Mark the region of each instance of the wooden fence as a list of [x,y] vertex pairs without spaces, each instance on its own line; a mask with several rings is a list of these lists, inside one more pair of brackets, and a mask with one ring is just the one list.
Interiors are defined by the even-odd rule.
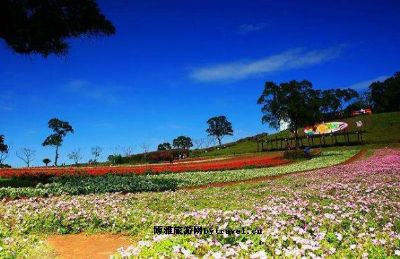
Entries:
[[[299,148],[312,147],[344,146],[359,145],[364,144],[363,139],[363,134],[367,131],[361,130],[354,131],[345,131],[320,135],[304,136],[298,136],[297,140]],[[262,140],[257,140],[257,151],[276,151],[283,150],[294,149],[296,145],[296,137],[287,137],[283,138],[273,137],[268,137]]]

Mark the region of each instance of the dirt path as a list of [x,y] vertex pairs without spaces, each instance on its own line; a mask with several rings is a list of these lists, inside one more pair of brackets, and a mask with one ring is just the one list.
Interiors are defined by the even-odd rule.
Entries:
[[54,235],[49,237],[47,241],[54,249],[58,257],[56,258],[65,259],[103,259],[107,258],[116,252],[118,248],[123,247],[127,247],[132,243],[130,239],[126,236],[107,234],[95,234],[91,235],[81,234],[70,234],[68,235]]
[[[72,234],[68,235],[56,235],[52,236],[47,239],[48,243],[54,248],[56,253],[60,259],[100,259],[107,258],[116,252],[118,248],[128,246],[132,243],[129,237],[119,235],[105,234],[96,234],[92,235],[80,234]],[[184,190],[195,190],[204,189],[212,187],[223,187],[235,185],[243,183],[255,183],[263,181],[268,181],[280,178],[292,174],[298,174],[318,170],[322,168],[313,170],[309,170],[280,175],[260,177],[239,181],[218,183],[214,183],[206,185],[182,188]],[[365,155],[366,151],[364,149],[352,157],[340,164],[348,164],[360,159]]]
[[[264,181],[269,181],[287,176],[293,174],[299,174],[307,172],[310,172],[318,170],[329,167],[331,167],[332,166],[328,166],[326,167],[319,168],[317,169],[300,171],[284,174],[271,176],[267,176],[257,177],[249,179],[237,181],[210,183],[210,184],[195,186],[181,188],[180,190],[190,190],[188,191],[195,190],[204,189],[214,187],[224,187],[236,185],[244,183],[256,183]],[[340,165],[348,164],[360,159],[365,155],[366,151],[365,149],[361,149],[356,155],[345,161],[339,164]]]

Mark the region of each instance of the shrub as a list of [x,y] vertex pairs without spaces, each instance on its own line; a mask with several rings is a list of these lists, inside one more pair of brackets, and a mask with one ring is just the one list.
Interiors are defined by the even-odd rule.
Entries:
[[287,150],[284,152],[283,153],[283,158],[288,159],[297,159],[310,158],[310,155],[306,154],[303,149],[298,149],[296,150]]

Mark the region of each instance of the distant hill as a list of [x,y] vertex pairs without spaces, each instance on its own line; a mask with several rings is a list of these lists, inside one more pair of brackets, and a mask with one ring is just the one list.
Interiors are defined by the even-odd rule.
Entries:
[[[393,144],[400,143],[400,112],[393,112],[389,113],[383,113],[359,116],[335,120],[336,121],[343,121],[349,124],[348,130],[356,130],[356,121],[363,121],[365,133],[362,138],[366,144]],[[207,149],[207,152],[200,150],[194,153],[195,156],[209,156],[230,155],[248,153],[253,153],[257,151],[257,145],[255,141],[251,140],[254,137],[248,137],[234,142],[223,145],[221,148],[215,147]],[[286,137],[290,136],[289,130],[283,131],[268,135],[268,137]],[[303,132],[302,128],[299,132]]]

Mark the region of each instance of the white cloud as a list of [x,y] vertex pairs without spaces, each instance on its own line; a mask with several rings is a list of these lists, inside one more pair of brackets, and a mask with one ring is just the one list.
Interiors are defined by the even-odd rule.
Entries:
[[70,82],[66,85],[67,92],[68,91],[72,93],[77,94],[83,97],[99,101],[111,104],[114,104],[118,102],[118,99],[114,92],[115,88],[116,87],[106,87],[96,86],[89,82],[84,80],[74,80]]
[[337,58],[340,54],[342,50],[342,47],[335,47],[337,48],[332,48],[308,51],[305,51],[301,49],[295,49],[286,51],[276,55],[274,55],[260,59],[246,62],[239,62],[223,63],[215,65],[203,67],[193,70],[189,77],[197,81],[209,81],[240,80],[249,77],[278,71],[302,68],[321,63]]
[[261,30],[266,27],[266,24],[264,23],[260,23],[258,24],[244,24],[240,25],[238,29],[239,33],[244,34],[245,34]]
[[343,88],[349,88],[357,90],[362,90],[366,89],[374,82],[379,81],[383,81],[390,77],[389,75],[383,75],[378,77],[377,77],[373,79],[361,81],[348,86]]

